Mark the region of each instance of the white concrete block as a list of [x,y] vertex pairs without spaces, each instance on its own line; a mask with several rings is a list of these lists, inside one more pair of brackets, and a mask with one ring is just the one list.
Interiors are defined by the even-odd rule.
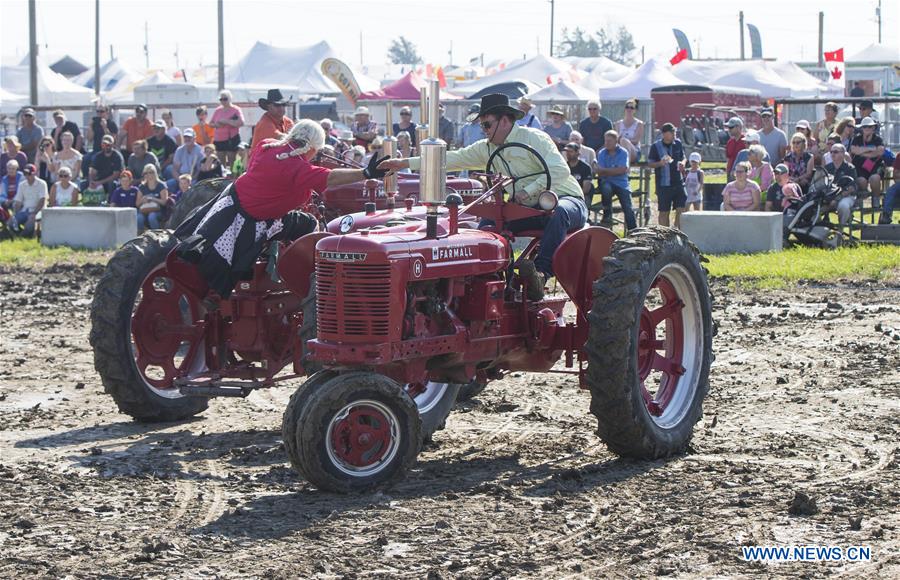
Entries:
[[783,214],[779,212],[712,211],[708,212],[684,212],[681,217],[681,228],[702,252],[713,254],[779,251],[783,250]]
[[114,249],[137,236],[136,208],[92,207],[61,207],[42,209],[41,234],[42,244],[48,246],[64,245],[77,248],[100,249]]

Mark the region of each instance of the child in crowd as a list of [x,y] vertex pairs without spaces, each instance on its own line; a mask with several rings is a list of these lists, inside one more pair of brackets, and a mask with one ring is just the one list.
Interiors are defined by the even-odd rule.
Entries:
[[136,199],[139,191],[138,187],[133,185],[133,175],[129,170],[125,170],[120,173],[119,186],[110,194],[108,202],[111,207],[136,207]]
[[231,167],[231,178],[236,179],[244,173],[248,164],[249,145],[245,142],[242,142],[238,145],[236,158]]
[[178,188],[171,197],[174,204],[180,200],[180,197],[190,189],[192,184],[192,176],[189,174],[183,174],[178,177]]
[[704,181],[704,172],[700,167],[702,160],[700,152],[694,152],[689,155],[690,168],[685,175],[684,183],[687,196],[685,207],[685,211],[698,211],[702,210],[702,193]]

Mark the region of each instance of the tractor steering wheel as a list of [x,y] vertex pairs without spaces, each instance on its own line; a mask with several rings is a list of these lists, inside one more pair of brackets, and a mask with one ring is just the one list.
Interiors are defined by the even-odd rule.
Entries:
[[[516,190],[516,186],[519,180],[543,175],[546,182],[545,190],[551,189],[551,177],[547,163],[535,149],[525,144],[514,142],[509,142],[501,145],[494,150],[489,157],[486,164],[485,173],[490,174],[500,173],[512,179],[512,185],[513,195]],[[519,176],[513,175],[509,164],[500,153],[509,148],[518,148],[523,149],[529,153],[541,163],[542,171]],[[494,169],[494,163],[496,159],[502,161],[506,171],[504,172],[499,172]]]

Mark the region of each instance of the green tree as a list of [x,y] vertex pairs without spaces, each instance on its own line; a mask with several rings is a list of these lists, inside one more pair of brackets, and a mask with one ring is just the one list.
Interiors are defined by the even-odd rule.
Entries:
[[423,62],[417,51],[416,46],[401,35],[398,39],[392,40],[387,55],[393,64],[419,64]]
[[590,34],[578,28],[570,32],[564,28],[562,32],[562,40],[559,44],[556,53],[562,56],[592,57],[605,56],[617,62],[628,65],[635,63],[631,52],[635,49],[633,37],[623,25],[616,29],[608,28],[599,30],[596,34]]

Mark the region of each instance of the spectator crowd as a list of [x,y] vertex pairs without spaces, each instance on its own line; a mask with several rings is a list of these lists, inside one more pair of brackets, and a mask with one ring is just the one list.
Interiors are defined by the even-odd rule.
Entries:
[[[215,177],[237,177],[245,171],[254,146],[262,140],[286,134],[295,123],[284,114],[288,102],[276,88],[257,102],[265,112],[253,129],[251,144],[240,141],[240,131],[245,117],[227,89],[219,93],[219,105],[210,113],[206,106],[196,107],[194,125],[178,127],[170,110],[162,110],[156,120],[149,119],[147,106],[139,104],[120,128],[102,103],[83,130],[60,110],[52,112],[53,128],[37,125],[33,108],[22,109],[17,134],[5,137],[0,164],[0,215],[6,224],[28,235],[34,231],[39,212],[45,207],[96,205],[136,208],[138,229],[160,227],[182,194],[198,181]],[[860,102],[860,118],[839,118],[836,103],[826,103],[822,120],[796,122],[790,135],[776,126],[773,109],[759,110],[759,127],[749,128],[740,116],[724,122],[727,183],[722,193],[722,211],[780,211],[809,191],[816,166],[837,177],[850,176],[855,184],[834,204],[841,223],[846,223],[860,200],[870,196],[873,208],[881,208],[880,223],[890,223],[898,194],[897,183],[884,192],[885,169],[890,166],[892,153],[886,150],[871,101]],[[627,100],[622,118],[614,122],[602,115],[600,100],[587,102],[587,116],[579,121],[569,120],[563,108],[551,107],[544,122],[535,115],[535,105],[525,96],[516,102],[524,116],[516,124],[544,131],[559,148],[584,193],[588,205],[602,214],[601,225],[612,225],[612,198],[618,198],[627,230],[637,227],[629,175],[636,162],[654,169],[659,224],[679,227],[681,212],[702,210],[705,174],[699,152],[687,152],[671,122],[663,124],[656,139],[637,115],[638,100]],[[348,129],[339,131],[329,118],[321,121],[327,137],[322,153],[359,167],[382,152],[384,131],[364,105],[357,108]],[[440,105],[439,136],[451,147],[467,147],[484,138],[476,104],[469,107],[467,121],[457,130]],[[391,128],[401,157],[414,156],[419,138],[410,107],[403,106]],[[592,199],[599,192],[598,206]]]

